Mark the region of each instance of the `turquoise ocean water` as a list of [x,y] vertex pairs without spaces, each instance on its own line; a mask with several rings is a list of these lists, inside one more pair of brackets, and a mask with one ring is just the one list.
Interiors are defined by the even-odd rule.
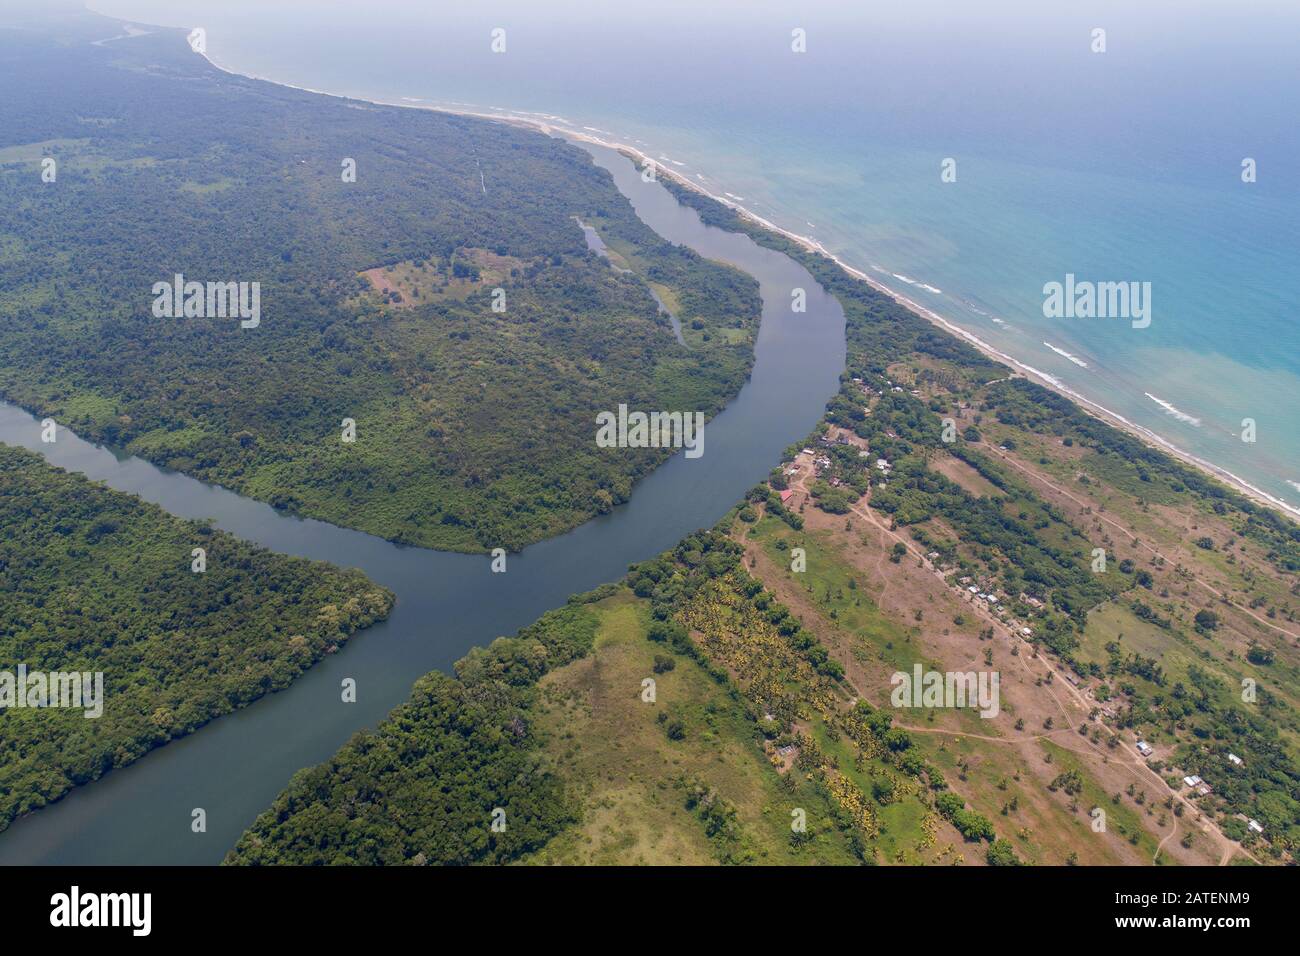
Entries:
[[[1292,506],[1300,506],[1300,122],[1300,4],[1285,2],[1167,2],[1086,4],[911,2],[892,12],[867,3],[667,0],[650,5],[542,0],[475,3],[302,0],[92,0],[100,12],[146,22],[206,27],[210,55],[225,67],[305,87],[387,101],[525,114],[636,147],[786,229],[813,237],[830,251],[1069,390]],[[1127,320],[1045,318],[1043,286],[1069,274],[1081,280],[1150,282],[1152,324],[1135,330]],[[505,53],[491,52],[492,29],[505,29]],[[941,163],[955,159],[956,182],[942,182]],[[806,53],[791,50],[794,29],[806,31]],[[1256,442],[1240,440],[1246,418],[1256,421]],[[1242,182],[1242,162],[1255,160],[1256,182]],[[1095,29],[1105,29],[1105,52],[1093,52]]]

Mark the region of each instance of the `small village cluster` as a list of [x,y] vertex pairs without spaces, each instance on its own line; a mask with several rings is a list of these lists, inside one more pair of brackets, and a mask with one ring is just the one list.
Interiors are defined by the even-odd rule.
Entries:
[[[850,509],[860,514],[872,499],[872,489],[886,487],[895,467],[887,457],[873,455],[869,441],[850,430],[831,423],[811,445],[801,448],[794,460],[781,463],[780,474],[787,486],[778,491],[782,505],[801,510],[809,502],[821,503],[814,482],[851,493],[855,490],[846,477],[853,473],[853,456],[842,451],[847,448],[857,448],[856,460],[863,460],[862,469],[871,477],[864,493],[850,496]],[[963,571],[971,570],[938,550],[926,551],[924,564],[955,590],[965,601],[1027,643],[1034,640],[1033,618],[1047,616],[1049,609],[1044,599],[1022,591],[1012,596],[991,577]],[[1094,705],[1089,719],[1099,724],[1114,726],[1121,715],[1111,696],[1067,665],[1060,671],[1066,680]],[[907,389],[886,379],[883,388],[874,388],[861,378],[852,378],[853,385],[869,400],[862,407],[863,416],[872,417],[871,400],[890,392],[922,397],[918,389]],[[1210,797],[1213,788],[1196,773],[1181,777],[1184,798]],[[1151,758],[1156,749],[1144,739],[1134,745],[1143,759]],[[1265,830],[1257,819],[1246,819],[1247,828],[1260,835]],[[1244,760],[1233,752],[1225,758],[1234,767],[1244,767]],[[964,418],[970,404],[959,402],[957,415]],[[1172,789],[1179,790],[1176,776],[1167,779]],[[898,437],[888,428],[882,431],[890,440]]]

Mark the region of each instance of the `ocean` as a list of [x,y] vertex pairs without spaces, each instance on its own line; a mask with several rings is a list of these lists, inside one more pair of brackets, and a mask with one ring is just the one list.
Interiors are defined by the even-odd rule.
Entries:
[[[975,4],[913,0],[895,11],[858,3],[716,0],[710,3],[598,4],[565,0],[478,3],[300,0],[92,0],[92,9],[142,23],[205,27],[209,56],[226,68],[313,89],[392,102],[521,115],[638,148],[704,187],[821,246],[1062,388],[1294,508],[1300,505],[1300,338],[1295,313],[1300,300],[1300,58],[1300,5],[1289,2],[1101,2],[1065,11],[1037,2]],[[1045,285],[1121,282],[1148,291],[1149,325],[1135,316],[1090,317],[1045,315]]]

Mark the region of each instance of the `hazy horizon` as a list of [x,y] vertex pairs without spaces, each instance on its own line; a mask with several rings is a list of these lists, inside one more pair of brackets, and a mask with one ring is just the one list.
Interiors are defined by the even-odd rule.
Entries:
[[[775,3],[660,6],[653,12],[561,5],[495,4],[487,9],[378,0],[360,9],[347,4],[160,3],[155,0],[97,0],[102,13],[181,26],[204,25],[217,63],[293,84],[371,98],[555,114],[580,129],[644,147],[716,194],[724,193],[785,228],[814,236],[825,246],[1052,380],[1283,500],[1300,501],[1300,437],[1283,412],[1300,401],[1300,340],[1288,311],[1300,297],[1300,278],[1285,265],[1300,254],[1300,193],[1286,170],[1300,143],[1289,109],[1300,97],[1300,76],[1289,46],[1300,12],[1270,3],[1225,7],[1164,3],[1133,10],[1115,2],[1067,12],[1009,3],[976,12],[951,3],[924,3],[882,12],[817,2],[792,12]],[[1042,286],[1070,274],[1099,281],[1151,281],[1156,318],[1149,329],[1044,320]],[[492,54],[487,35],[496,26],[507,28],[507,56]],[[956,158],[959,182],[940,184],[939,162]],[[807,54],[791,55],[790,29],[807,30]],[[1258,443],[1239,441],[1240,421],[1259,421]],[[1239,178],[1245,156],[1257,163],[1258,181],[1245,186]],[[1104,56],[1089,49],[1094,26],[1108,31]]]

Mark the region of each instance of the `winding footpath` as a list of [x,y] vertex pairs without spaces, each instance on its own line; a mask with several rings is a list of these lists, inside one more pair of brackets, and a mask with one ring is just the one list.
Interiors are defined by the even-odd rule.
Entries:
[[[1117,745],[1128,759],[1119,764],[1138,782],[1154,785],[1192,814],[1192,820],[1199,823],[1201,832],[1210,837],[1220,849],[1219,865],[1227,865],[1235,855],[1239,854],[1258,864],[1259,860],[1243,846],[1225,835],[1215,822],[1202,814],[1199,808],[1179,792],[1170,790],[1164,780],[1150,767],[1133,746],[1120,739]],[[999,744],[1015,744],[1067,734],[1071,740],[1079,737],[1072,728],[1080,713],[1072,715],[1055,691],[1055,687],[1064,687],[1086,719],[1090,715],[1094,705],[1080,690],[1064,679],[1063,672],[1044,655],[1034,655],[1050,676],[1042,685],[1067,725],[1051,733],[1007,738],[934,728],[923,728],[897,724],[905,730],[972,738]],[[964,594],[950,583],[942,571],[932,563],[914,542],[890,528],[870,510],[869,493],[850,506],[850,511],[873,527],[883,539],[903,544],[911,555],[960,596]],[[1014,631],[1012,627],[977,602],[967,601],[963,601],[1011,645],[1035,648],[1033,644]],[[804,500],[811,500],[806,469],[801,469],[790,487],[804,495]],[[1179,817],[1173,816],[1171,830],[1160,842],[1152,859],[1153,864],[1168,840],[1177,833]],[[1084,736],[1082,741],[1098,755],[1108,760],[1110,756],[1102,745]],[[1015,655],[1021,667],[1034,676],[1024,655]],[[849,684],[856,698],[863,696],[861,689]],[[882,546],[881,556],[888,550]]]

